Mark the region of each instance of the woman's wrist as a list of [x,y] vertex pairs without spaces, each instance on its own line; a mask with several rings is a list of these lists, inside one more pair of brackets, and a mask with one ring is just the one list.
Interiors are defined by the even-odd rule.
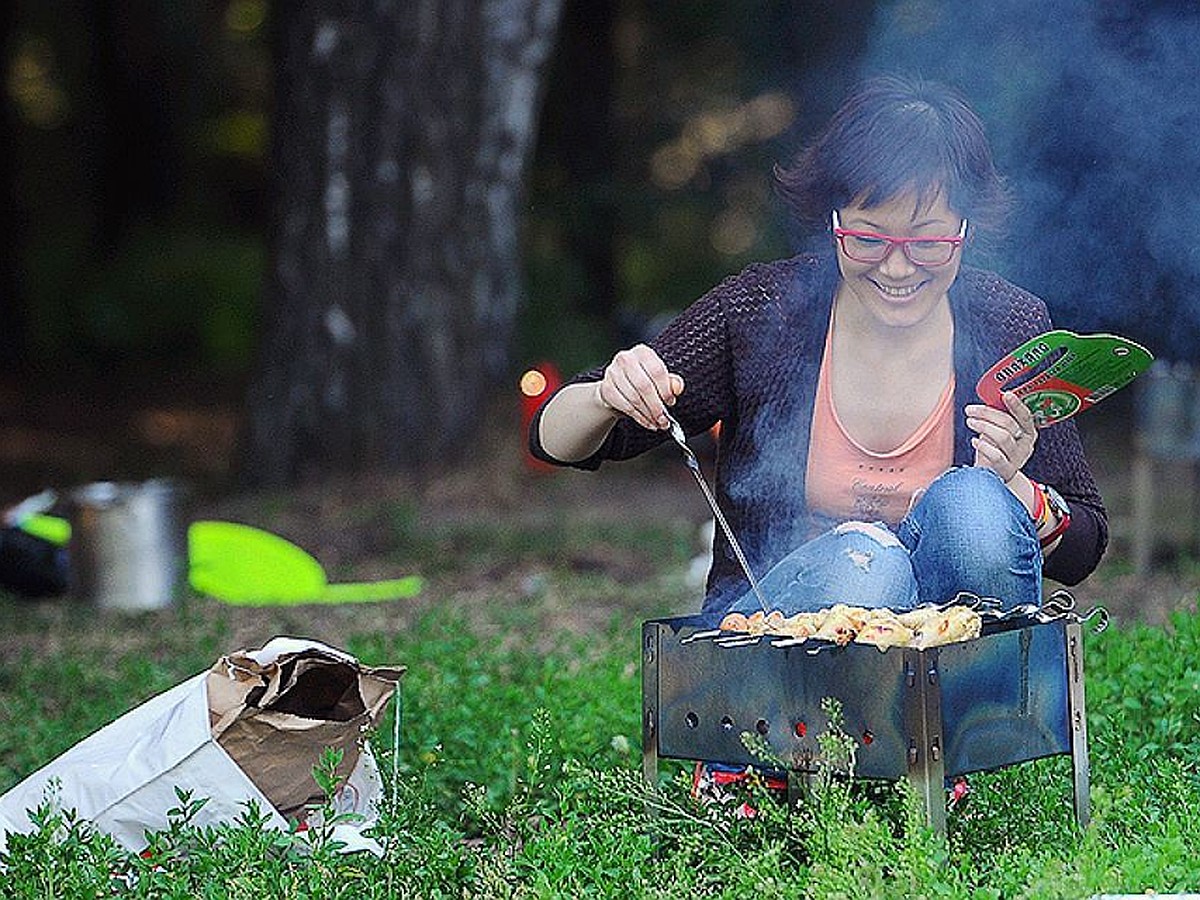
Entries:
[[598,382],[570,384],[560,389],[546,404],[541,412],[538,437],[544,452],[562,462],[575,462],[586,458],[598,450],[621,415],[604,402],[599,394]]
[[614,422],[621,418],[622,414],[604,399],[602,392],[603,381],[594,381],[593,397],[596,405],[604,414]]
[[1040,534],[1048,526],[1049,522],[1050,513],[1044,492],[1039,484],[1031,480],[1035,501],[1034,508],[1031,513],[1035,526],[1036,531]]
[[1004,484],[1025,507],[1031,518],[1037,519],[1039,498],[1038,492],[1034,486],[1034,482],[1018,470],[1013,476]]
[[1044,550],[1055,545],[1070,525],[1071,517],[1069,506],[1059,493],[1050,486],[1034,482],[1035,487],[1042,496],[1046,511],[1044,523],[1039,523],[1038,536]]
[[1033,516],[1039,541],[1044,550],[1055,545],[1069,526],[1071,520],[1070,511],[1064,499],[1052,488],[1035,481],[1029,480],[1037,497]]

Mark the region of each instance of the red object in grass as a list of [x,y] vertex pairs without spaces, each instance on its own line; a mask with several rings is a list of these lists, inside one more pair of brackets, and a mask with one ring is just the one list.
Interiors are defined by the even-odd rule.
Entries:
[[950,796],[948,805],[952,810],[964,803],[970,794],[970,787],[965,777],[960,776],[954,779],[950,792]]
[[[523,438],[527,435],[535,414],[548,397],[561,385],[562,380],[557,368],[552,362],[542,361],[528,369],[520,378],[519,385],[521,396],[521,433]],[[524,454],[527,465],[535,471],[549,471],[553,467],[535,458],[526,450]]]

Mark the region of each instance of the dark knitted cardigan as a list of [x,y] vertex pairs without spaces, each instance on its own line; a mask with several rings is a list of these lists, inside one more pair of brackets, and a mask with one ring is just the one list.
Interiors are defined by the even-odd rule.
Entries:
[[[813,523],[805,499],[806,458],[818,374],[838,276],[834,256],[824,253],[753,265],[719,284],[681,314],[651,344],[671,370],[685,378],[685,390],[672,411],[690,436],[722,422],[715,478],[715,494],[754,571],[759,576],[811,535]],[[954,323],[955,404],[960,413],[955,423],[954,465],[971,465],[974,455],[962,407],[977,400],[973,388],[985,369],[1019,344],[1052,326],[1043,301],[992,273],[963,266],[949,293]],[[1068,586],[1078,583],[1096,568],[1107,542],[1107,516],[1072,420],[1040,431],[1033,456],[1023,469],[1031,478],[1055,486],[1071,506],[1071,525],[1043,567],[1047,576]],[[703,612],[719,612],[749,588],[734,555],[718,529]],[[571,466],[596,469],[603,461],[632,458],[668,438],[622,418],[595,454]],[[540,413],[531,424],[530,447],[536,457],[554,463],[538,441]],[[600,379],[602,367],[577,376],[571,383]]]

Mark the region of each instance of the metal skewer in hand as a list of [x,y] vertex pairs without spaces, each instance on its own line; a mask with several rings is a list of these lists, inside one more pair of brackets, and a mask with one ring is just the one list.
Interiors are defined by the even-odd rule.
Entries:
[[719,506],[701,470],[697,457],[688,444],[685,432],[676,419],[669,412],[665,414],[669,424],[671,436],[683,452],[686,462],[702,491],[715,519],[730,545],[764,613],[770,613],[768,607],[759,585],[749,566],[741,547]]

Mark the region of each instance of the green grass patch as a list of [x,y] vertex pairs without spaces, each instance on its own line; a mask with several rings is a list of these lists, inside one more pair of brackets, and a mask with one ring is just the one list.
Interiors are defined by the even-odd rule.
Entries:
[[[921,809],[903,786],[847,782],[832,763],[813,796],[793,810],[752,787],[747,797],[761,812],[755,819],[737,818],[731,805],[701,805],[690,799],[686,764],[666,763],[659,792],[647,792],[640,775],[640,681],[637,622],[618,621],[585,637],[565,632],[535,644],[457,622],[432,609],[402,630],[362,633],[345,647],[365,662],[407,664],[401,696],[371,740],[387,780],[387,800],[377,832],[384,856],[342,855],[329,843],[311,846],[263,829],[254,809],[228,827],[197,828],[189,813],[202,798],[181,797],[169,830],[153,836],[148,858],[127,853],[70,816],[43,809],[33,834],[12,839],[6,858],[5,897],[699,897],[1086,897],[1101,893],[1184,892],[1200,887],[1199,771],[1200,617],[1178,613],[1167,628],[1139,626],[1087,636],[1086,653],[1094,822],[1082,833],[1072,819],[1070,759],[1057,757],[974,776],[966,809],[952,811],[946,839],[925,829]],[[127,648],[110,634],[101,657],[87,631],[52,627],[13,601],[0,601],[0,611],[20,628],[45,628],[54,641],[0,662],[0,790],[141,700],[212,664],[229,623],[184,613],[153,653],[131,622]],[[568,535],[544,540],[530,554],[575,546]],[[392,744],[394,710],[401,715],[400,743]],[[519,552],[525,537],[500,549]]]

